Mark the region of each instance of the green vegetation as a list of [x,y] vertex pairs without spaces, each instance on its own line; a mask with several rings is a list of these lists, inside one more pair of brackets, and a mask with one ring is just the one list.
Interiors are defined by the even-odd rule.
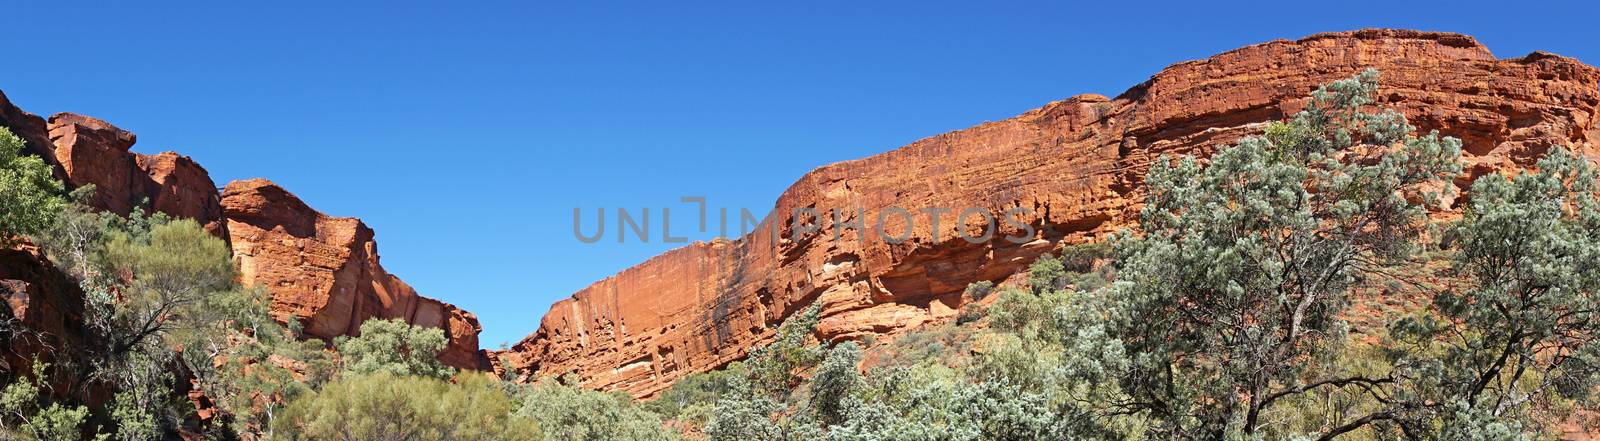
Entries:
[[356,374],[386,373],[397,376],[418,376],[441,379],[446,379],[455,374],[453,370],[443,365],[436,357],[449,343],[442,329],[428,329],[411,326],[400,320],[369,320],[361,324],[359,336],[354,338],[341,337],[335,340],[335,345],[345,360],[344,371]]
[[677,438],[676,434],[664,428],[662,419],[650,410],[633,402],[631,397],[622,393],[604,393],[586,390],[557,380],[547,378],[532,385],[516,386],[519,405],[514,415],[535,421],[545,431],[546,439],[595,441],[614,440],[669,440]]
[[396,376],[384,371],[348,376],[325,386],[290,405],[278,421],[276,433],[289,440],[417,440],[421,441],[519,439],[541,439],[538,427],[532,420],[512,415],[516,403],[508,391],[485,375],[462,375],[455,384],[423,376]]
[[81,431],[90,413],[85,406],[65,406],[50,399],[47,389],[46,364],[35,361],[29,378],[19,378],[0,391],[0,435],[14,436],[17,440],[64,440],[79,439],[82,435]]
[[994,283],[986,280],[969,284],[964,292],[972,301],[980,301],[988,296],[993,291]]
[[0,127],[0,245],[7,244],[14,235],[35,233],[50,224],[56,213],[60,211],[62,204],[63,185],[52,177],[52,168],[40,158],[26,154],[24,150],[24,142],[7,128]]

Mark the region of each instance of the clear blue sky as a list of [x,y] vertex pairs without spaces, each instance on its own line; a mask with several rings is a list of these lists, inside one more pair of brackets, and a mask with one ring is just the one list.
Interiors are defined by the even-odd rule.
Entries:
[[[157,7],[128,2],[8,2],[0,8],[0,88],[25,109],[44,115],[65,110],[98,116],[139,134],[139,152],[175,150],[201,161],[220,186],[233,179],[266,176],[328,214],[360,217],[377,230],[384,265],[423,293],[460,305],[481,317],[485,348],[516,341],[534,329],[549,303],[671,247],[668,243],[583,245],[571,235],[571,208],[674,206],[683,195],[706,195],[711,205],[765,211],[792,181],[814,167],[886,151],[920,138],[1014,115],[1080,93],[1116,94],[1172,63],[1268,40],[1367,27],[1398,27],[1471,33],[1503,58],[1542,49],[1600,64],[1600,7],[1592,0],[1545,5],[1496,2],[1266,2],[1226,5],[1219,2],[972,2],[968,5],[934,1],[674,2],[460,2],[452,9],[388,2],[344,2],[338,6],[290,2],[207,2]],[[675,213],[674,229],[693,224]]]

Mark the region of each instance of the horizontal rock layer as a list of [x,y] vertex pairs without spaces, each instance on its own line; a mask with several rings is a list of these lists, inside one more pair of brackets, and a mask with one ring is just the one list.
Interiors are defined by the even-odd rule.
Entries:
[[[804,306],[820,300],[825,311],[818,332],[824,338],[849,338],[889,332],[953,316],[963,301],[960,291],[970,282],[1002,279],[1063,242],[1093,241],[1134,223],[1143,176],[1152,160],[1166,154],[1206,154],[1299,110],[1315,87],[1374,67],[1382,71],[1381,103],[1402,110],[1416,127],[1463,138],[1471,175],[1524,167],[1554,144],[1594,154],[1600,71],[1579,61],[1545,53],[1500,60],[1468,35],[1366,29],[1249,46],[1202,60],[1175,64],[1117,97],[1085,95],[1053,103],[1006,120],[928,138],[884,154],[822,167],[805,175],[778,198],[774,213],[757,231],[738,240],[700,243],[671,251],[594,284],[553,305],[534,334],[493,357],[504,358],[523,379],[576,372],[586,386],[651,397],[684,375],[716,368],[743,357],[751,346],[769,341],[777,324]],[[1026,228],[1002,224],[994,240],[973,245],[955,234],[982,235],[978,217],[963,225],[953,221],[954,214],[972,206],[998,213],[1027,208]],[[789,214],[801,207],[823,213],[820,230],[790,239],[796,228]],[[866,226],[845,228],[845,241],[832,240],[834,208],[848,214],[863,209]],[[937,231],[920,209],[951,207]],[[876,219],[889,206],[917,213],[909,226],[898,216]],[[896,244],[876,239],[879,228],[896,237],[910,229],[910,240]],[[866,241],[857,240],[851,228],[871,230]],[[1029,232],[1024,244],[999,238]]]

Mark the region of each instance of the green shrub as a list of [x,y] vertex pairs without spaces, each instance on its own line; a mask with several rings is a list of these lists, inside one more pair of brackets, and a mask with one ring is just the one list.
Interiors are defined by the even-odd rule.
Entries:
[[[89,416],[88,408],[81,406],[68,406],[50,399],[47,393],[49,365],[35,360],[30,376],[19,373],[14,381],[0,390],[0,439],[24,441],[50,441],[82,439]],[[105,439],[105,434],[94,439]]]
[[287,440],[350,441],[381,440],[414,440],[421,441],[541,439],[539,428],[533,419],[514,414],[515,403],[503,387],[484,375],[464,375],[452,383],[437,379],[417,376],[399,376],[381,372],[347,375],[292,403],[275,423],[274,434]]
[[64,185],[54,178],[52,167],[39,158],[28,154],[24,150],[24,142],[5,127],[0,127],[0,244],[8,243],[13,235],[35,233],[47,227],[63,206]]
[[985,310],[980,307],[976,304],[969,304],[962,307],[957,316],[955,323],[958,325],[963,325],[981,320],[985,315]]
[[658,397],[643,404],[647,409],[669,419],[681,419],[696,425],[703,425],[710,414],[710,410],[717,400],[732,390],[732,382],[735,377],[742,377],[748,374],[742,363],[735,363],[726,368],[707,372],[691,374],[680,379]]
[[1065,271],[1077,273],[1089,273],[1094,271],[1096,262],[1110,257],[1112,250],[1110,244],[1105,242],[1090,243],[1069,245],[1063,248],[1060,260]]
[[622,392],[608,393],[587,390],[548,379],[544,379],[534,384],[518,388],[516,416],[536,421],[547,439],[561,441],[598,441],[619,440],[628,441],[677,439],[676,434],[665,427],[660,416],[633,402],[631,398]]
[[1042,293],[1048,291],[1060,289],[1065,287],[1067,272],[1061,260],[1050,254],[1045,254],[1036,259],[1029,267],[1029,286],[1034,293]]
[[980,301],[987,297],[992,291],[994,287],[994,283],[990,281],[985,280],[983,281],[973,282],[966,287],[964,294],[969,297],[972,301]]
[[358,337],[340,337],[335,340],[335,344],[344,360],[344,371],[357,374],[367,374],[381,372],[399,376],[414,375],[442,379],[449,378],[455,370],[442,364],[437,358],[438,354],[446,348],[448,341],[441,329],[417,327],[400,320],[368,320],[363,322]]

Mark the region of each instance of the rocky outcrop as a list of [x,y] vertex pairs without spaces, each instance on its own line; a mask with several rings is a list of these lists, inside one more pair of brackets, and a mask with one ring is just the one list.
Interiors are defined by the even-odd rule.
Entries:
[[[325,217],[274,184],[258,180],[237,182],[229,186],[227,207],[207,171],[191,158],[171,152],[149,155],[130,152],[138,137],[103,120],[70,113],[55,114],[48,121],[16,108],[0,93],[0,123],[24,139],[28,150],[55,166],[57,175],[73,189],[93,184],[95,192],[86,202],[97,208],[126,216],[136,208],[194,220],[233,246],[245,285],[262,284],[273,296],[272,314],[280,321],[300,320],[308,335],[329,340],[340,335],[355,335],[361,322],[370,318],[397,318],[415,325],[445,329],[451,345],[440,357],[445,363],[464,369],[486,369],[486,360],[479,350],[477,336],[481,329],[474,315],[452,305],[422,296],[380,266],[372,230],[356,219]],[[21,329],[60,341],[79,317],[83,296],[70,281],[58,283],[59,274],[35,247],[0,250],[0,291]],[[40,348],[12,346],[23,360]]]
[[189,158],[172,152],[150,155],[134,153],[129,150],[137,141],[137,136],[100,119],[69,113],[59,113],[49,119],[49,135],[53,148],[49,158],[72,189],[92,184],[96,190],[86,203],[98,208],[127,216],[136,206],[177,217],[193,219],[215,235],[226,238],[226,234],[216,187],[206,170]]
[[450,365],[467,369],[487,368],[478,346],[479,325],[476,316],[447,303],[418,295],[413,288],[386,272],[380,264],[373,230],[356,218],[330,217],[316,211],[298,198],[270,181],[254,179],[232,182],[223,190],[222,203],[235,258],[244,284],[262,286],[271,293],[273,317],[281,322],[300,320],[306,334],[327,340],[346,335],[358,335],[361,323],[370,319],[399,319],[418,326],[444,329],[451,343],[439,359]]
[[99,119],[62,112],[51,117],[49,121],[49,133],[54,147],[55,163],[65,171],[67,184],[74,188],[93,185],[95,190],[87,204],[126,216],[138,202],[134,195],[144,186],[135,184],[135,177],[139,175],[134,156],[129,150],[136,142],[135,135]]
[[[971,281],[1002,279],[1061,243],[1095,240],[1134,222],[1143,176],[1153,160],[1165,154],[1206,154],[1302,108],[1307,94],[1321,84],[1374,67],[1382,71],[1381,103],[1402,110],[1416,127],[1463,138],[1471,175],[1526,166],[1552,144],[1595,154],[1600,69],[1545,52],[1499,60],[1468,35],[1368,29],[1249,46],[1202,60],[1175,64],[1116,98],[1088,94],[1053,103],[1013,118],[929,138],[881,155],[824,166],[805,175],[778,198],[773,216],[740,240],[699,243],[673,250],[590,286],[553,305],[535,333],[496,357],[504,357],[523,378],[576,372],[587,387],[651,396],[686,374],[714,369],[744,356],[749,347],[768,341],[778,323],[805,305],[821,301],[825,313],[818,330],[823,338],[847,338],[893,331],[953,316],[963,301],[960,291]],[[1026,208],[1025,227],[1002,224],[991,241],[973,244],[956,235],[981,236],[981,217],[956,223],[956,213],[974,206],[996,214]],[[816,209],[821,229],[809,233],[810,220],[788,218],[798,208]],[[951,208],[936,230],[923,208]],[[892,206],[917,214],[910,223],[900,216],[877,219]],[[879,231],[910,238],[898,244],[879,239]],[[1002,237],[1019,235],[1026,238],[1017,244]],[[830,214],[835,208],[845,214],[836,222]],[[855,234],[868,229],[867,241]]]
[[[6,127],[25,142],[27,151],[49,161],[54,159],[53,147],[48,136],[48,130],[45,120],[31,113],[26,112],[12,104],[4,93],[0,91],[0,126]],[[60,175],[59,168],[56,174]]]
[[228,237],[219,196],[215,185],[206,170],[190,158],[173,152],[165,152],[155,155],[135,154],[134,158],[137,169],[144,174],[135,183],[142,186],[136,191],[147,200],[152,210],[181,218],[194,219],[209,232],[225,239]]

